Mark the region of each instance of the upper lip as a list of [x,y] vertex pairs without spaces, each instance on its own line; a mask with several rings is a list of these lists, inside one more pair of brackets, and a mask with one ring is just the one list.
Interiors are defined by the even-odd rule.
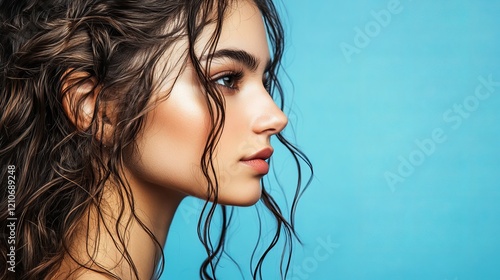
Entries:
[[257,159],[261,159],[266,160],[270,158],[273,153],[273,149],[271,147],[267,147],[257,152],[250,156],[246,157],[241,160],[246,161]]

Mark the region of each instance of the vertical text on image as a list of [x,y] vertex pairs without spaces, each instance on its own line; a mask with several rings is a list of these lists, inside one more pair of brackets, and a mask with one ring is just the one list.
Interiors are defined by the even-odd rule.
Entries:
[[16,203],[16,167],[13,165],[7,165],[7,209],[8,213],[7,224],[8,237],[7,241],[8,245],[7,256],[7,264],[9,272],[15,272],[16,260],[16,225],[17,219],[15,215]]

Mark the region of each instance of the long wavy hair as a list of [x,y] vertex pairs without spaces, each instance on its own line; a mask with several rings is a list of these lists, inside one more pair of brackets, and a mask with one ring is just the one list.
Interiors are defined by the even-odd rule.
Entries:
[[[158,278],[164,267],[163,252],[159,241],[136,215],[130,186],[121,176],[126,149],[135,148],[135,139],[143,127],[144,117],[155,106],[150,102],[162,79],[172,72],[168,69],[158,78],[159,59],[166,56],[176,42],[184,39],[188,42],[182,59],[175,63],[191,63],[204,90],[211,121],[211,128],[200,163],[208,183],[208,196],[198,222],[198,234],[208,256],[200,268],[200,278],[215,279],[217,265],[224,250],[227,228],[231,220],[228,207],[217,204],[219,180],[214,175],[213,155],[224,126],[224,98],[208,77],[206,67],[195,53],[194,45],[207,24],[215,24],[215,29],[204,51],[209,54],[213,53],[217,45],[227,8],[232,4],[230,0],[152,0],[136,1],[114,0],[50,0],[45,1],[25,0],[0,0],[0,176],[2,184],[15,174],[15,211],[16,225],[15,274],[3,266],[9,259],[5,253],[0,254],[0,279],[45,279],[54,276],[64,258],[68,255],[71,242],[78,230],[77,226],[92,209],[98,212],[98,224],[105,218],[100,211],[106,181],[113,180],[115,189],[121,200],[118,211],[123,214],[127,205],[131,210],[132,215],[121,215],[117,223],[128,225],[134,219],[157,245],[160,253],[158,269],[152,277]],[[275,200],[263,185],[261,200],[275,218],[276,228],[274,237],[252,269],[253,279],[262,278],[262,267],[265,258],[283,235],[285,239],[281,263],[281,276],[285,279],[291,262],[293,238],[296,237],[293,220],[298,200],[311,181],[302,179],[301,161],[309,167],[312,175],[312,164],[301,151],[279,134],[276,138],[289,150],[297,165],[298,179],[289,217],[285,217]],[[76,87],[91,79],[95,82],[98,93],[91,124],[84,129],[79,129],[66,115],[62,101],[68,89],[63,86],[72,73],[88,73],[71,84]],[[271,0],[253,0],[263,16],[272,50],[272,62],[269,69],[269,93],[278,99],[282,110],[284,105],[283,91],[277,78],[284,47],[284,32],[276,9]],[[0,192],[0,218],[3,224],[0,251],[9,253],[10,245],[5,223],[11,218],[8,192],[4,190]],[[117,230],[108,229],[109,234],[138,279],[138,272],[127,250],[125,237]],[[102,141],[107,115],[98,115],[109,103],[113,104],[113,117],[119,121],[113,124],[113,134],[110,141]],[[217,240],[212,240],[210,227],[217,207],[221,208],[223,227]],[[98,271],[116,279],[121,277],[101,267]],[[73,106],[77,116],[80,106]],[[83,267],[94,270],[86,264],[78,264]]]

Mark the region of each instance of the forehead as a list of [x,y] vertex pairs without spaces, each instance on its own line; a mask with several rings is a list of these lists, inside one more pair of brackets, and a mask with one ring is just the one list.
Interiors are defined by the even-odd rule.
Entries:
[[[223,21],[221,31],[216,50],[225,49],[230,49],[243,50],[256,57],[261,61],[268,61],[270,57],[265,28],[261,13],[255,4],[251,1],[240,0],[232,2],[226,11],[226,15]],[[197,49],[201,52],[208,41],[214,30],[214,26],[208,26],[204,31],[199,42]]]

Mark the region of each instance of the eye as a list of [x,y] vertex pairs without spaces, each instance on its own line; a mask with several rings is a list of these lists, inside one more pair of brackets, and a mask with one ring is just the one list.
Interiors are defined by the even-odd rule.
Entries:
[[220,78],[219,78],[216,80],[215,81],[216,84],[229,88],[234,88],[235,84],[235,80],[233,76],[224,76]]
[[227,72],[229,73],[224,73],[212,79],[212,80],[215,84],[215,85],[223,87],[227,89],[235,90],[238,89],[238,86],[242,78],[243,74],[242,72]]

